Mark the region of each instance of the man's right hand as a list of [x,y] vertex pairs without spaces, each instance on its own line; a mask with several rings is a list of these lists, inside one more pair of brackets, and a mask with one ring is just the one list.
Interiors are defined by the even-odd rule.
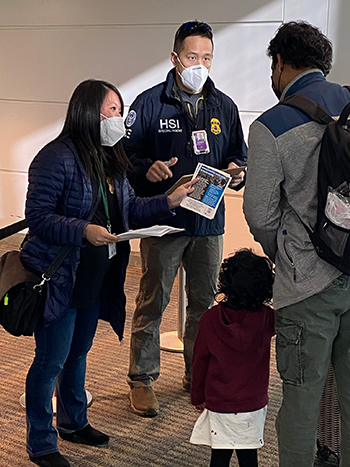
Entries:
[[173,175],[170,169],[168,168],[176,164],[178,160],[178,158],[174,157],[174,159],[173,157],[168,165],[167,166],[166,162],[158,160],[154,162],[152,166],[149,169],[146,175],[146,178],[151,182],[156,183],[154,182],[159,182],[168,178],[171,178]]

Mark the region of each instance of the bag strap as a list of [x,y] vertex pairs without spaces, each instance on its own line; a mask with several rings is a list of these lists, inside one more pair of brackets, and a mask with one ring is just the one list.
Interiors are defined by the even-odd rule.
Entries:
[[[296,94],[295,95],[289,96],[283,100],[278,103],[280,104],[289,106],[297,109],[301,111],[308,116],[314,121],[323,125],[328,124],[334,120],[319,104],[305,96]],[[313,233],[313,232],[304,222],[297,212],[295,211],[296,214],[302,224],[309,235]]]
[[16,222],[12,224],[0,229],[0,240],[4,239],[28,227],[25,219],[21,220]]
[[343,125],[345,125],[349,117],[350,111],[350,103],[348,103],[344,108],[341,113],[337,123],[342,126]]
[[296,94],[295,95],[289,96],[279,102],[279,105],[287,105],[291,107],[295,108],[303,112],[313,120],[321,124],[327,124],[335,120],[319,105],[319,104],[305,96]]
[[[286,105],[296,108],[303,112],[307,115],[313,120],[319,123],[323,124],[327,124],[335,120],[319,105],[319,104],[303,95],[296,94],[286,97],[285,99],[279,102],[279,104]],[[350,102],[344,108],[337,122],[340,125],[345,125],[346,122],[350,114]],[[344,88],[350,92],[350,86],[345,84]]]
[[[59,251],[51,263],[46,270],[42,275],[42,282],[33,288],[41,287],[46,281],[50,280],[53,275],[61,265],[70,252],[75,248],[75,245],[64,245]],[[102,191],[98,190],[97,198],[95,203],[86,221],[91,221],[91,220],[95,213],[101,199],[101,192]]]

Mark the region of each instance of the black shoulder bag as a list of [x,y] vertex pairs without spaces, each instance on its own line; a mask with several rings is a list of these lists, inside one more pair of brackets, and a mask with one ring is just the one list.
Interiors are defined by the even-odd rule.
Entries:
[[[46,298],[46,291],[47,283],[61,265],[70,252],[76,247],[73,245],[66,245],[61,248],[56,256],[44,273],[42,274],[41,278],[36,274],[25,269],[20,260],[20,251],[16,250],[10,251],[1,256],[0,261],[0,323],[6,331],[15,336],[31,336],[33,333],[44,309]],[[99,190],[96,202],[87,220],[90,221],[95,213],[101,197]]]

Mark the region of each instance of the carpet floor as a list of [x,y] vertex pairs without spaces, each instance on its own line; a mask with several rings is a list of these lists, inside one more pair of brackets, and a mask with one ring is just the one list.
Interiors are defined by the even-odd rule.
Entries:
[[[93,347],[88,356],[88,364],[86,380],[86,388],[93,395],[93,402],[87,413],[92,426],[110,435],[111,440],[108,448],[97,448],[74,444],[59,439],[59,451],[65,455],[73,467],[147,467],[151,466],[164,467],[201,467],[209,465],[210,447],[193,445],[188,442],[197,415],[191,407],[189,394],[182,388],[182,378],[184,370],[182,354],[164,351],[161,352],[161,374],[159,379],[153,386],[160,403],[160,414],[152,419],[142,418],[131,412],[128,400],[128,386],[126,382],[129,353],[130,324],[140,277],[140,268],[129,266],[126,283],[127,307],[127,317],[124,341],[121,345],[109,324],[100,321],[98,327]],[[13,337],[0,328],[0,467],[27,467],[33,464],[29,460],[25,448],[25,411],[20,407],[19,398],[24,391],[26,374],[34,355],[34,339],[30,337]],[[265,445],[259,451],[259,467],[278,467],[276,435],[274,425],[276,414],[281,402],[281,383],[275,367],[274,349],[272,349],[270,386],[269,391],[270,400],[268,408],[265,432]],[[161,332],[174,331],[177,325],[177,283],[175,283],[170,303],[165,312],[161,328]],[[231,460],[231,467],[237,467],[236,457]],[[0,245],[0,255],[7,247]]]

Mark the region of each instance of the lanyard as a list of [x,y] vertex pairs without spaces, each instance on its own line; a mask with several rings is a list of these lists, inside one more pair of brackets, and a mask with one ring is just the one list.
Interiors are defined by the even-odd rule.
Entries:
[[[105,185],[102,183],[101,178],[99,172],[98,173],[99,183],[105,212],[107,219],[107,229],[109,233],[112,233],[111,223],[110,218],[109,211],[107,194]],[[103,166],[102,157],[101,159],[101,164],[103,168]]]

